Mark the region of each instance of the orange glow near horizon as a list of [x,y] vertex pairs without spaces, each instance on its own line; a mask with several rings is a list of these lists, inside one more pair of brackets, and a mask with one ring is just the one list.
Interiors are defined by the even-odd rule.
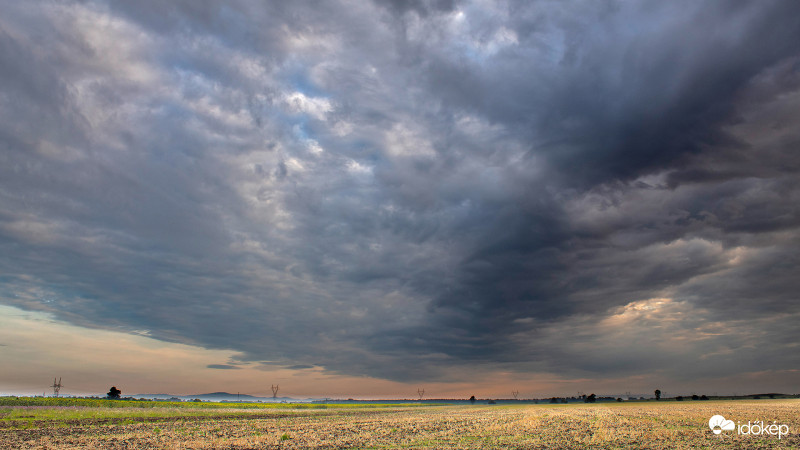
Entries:
[[[217,392],[239,393],[271,398],[270,385],[280,385],[279,397],[303,398],[416,399],[417,388],[425,388],[425,398],[467,398],[471,395],[481,398],[511,398],[511,390],[519,391],[519,398],[545,398],[553,396],[573,396],[580,392],[595,392],[602,395],[620,395],[625,391],[649,396],[655,386],[669,393],[682,394],[697,390],[715,392],[714,385],[721,380],[708,380],[685,387],[656,376],[638,375],[621,378],[567,378],[551,373],[520,373],[482,368],[471,381],[405,383],[364,376],[336,374],[319,367],[308,369],[290,369],[280,366],[271,369],[261,364],[236,362],[238,353],[232,350],[215,350],[183,344],[160,341],[146,336],[107,330],[83,328],[53,319],[48,313],[26,311],[0,305],[0,355],[4,364],[0,387],[0,395],[51,395],[49,386],[54,376],[63,378],[64,387],[60,393],[65,396],[102,396],[113,385],[122,389],[123,395],[148,394],[190,395]],[[778,386],[797,375],[792,373],[759,373],[758,378],[771,378]],[[212,369],[209,365],[225,365],[234,361],[240,369]],[[741,380],[725,380],[732,384],[749,385],[754,381],[746,376]],[[743,386],[739,392],[748,391]]]

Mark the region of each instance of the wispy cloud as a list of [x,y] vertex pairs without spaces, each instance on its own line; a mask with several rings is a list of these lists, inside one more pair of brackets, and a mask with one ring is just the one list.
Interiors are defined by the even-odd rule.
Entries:
[[233,365],[225,364],[210,364],[206,367],[213,369],[234,370],[239,370],[242,368],[241,367]]

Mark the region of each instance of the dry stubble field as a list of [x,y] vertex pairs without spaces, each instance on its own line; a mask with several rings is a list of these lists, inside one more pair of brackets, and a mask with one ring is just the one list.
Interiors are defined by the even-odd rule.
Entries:
[[[324,409],[294,408],[288,405],[277,408],[236,409],[232,408],[192,409],[172,407],[140,408],[108,408],[85,406],[0,406],[0,448],[353,448],[800,448],[800,400],[614,403],[554,405],[500,405],[333,407]],[[776,436],[741,436],[732,430],[715,436],[706,425],[714,413],[745,423],[749,420],[789,424],[790,434],[779,440]]]

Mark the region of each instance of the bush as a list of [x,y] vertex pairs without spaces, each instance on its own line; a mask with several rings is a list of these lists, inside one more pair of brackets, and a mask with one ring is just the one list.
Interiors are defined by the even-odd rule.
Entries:
[[107,398],[110,399],[120,399],[121,394],[121,390],[117,389],[115,386],[112,386],[107,394]]

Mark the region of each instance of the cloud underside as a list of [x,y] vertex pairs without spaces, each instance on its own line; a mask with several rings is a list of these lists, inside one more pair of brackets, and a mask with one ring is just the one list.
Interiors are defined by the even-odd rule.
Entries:
[[[157,339],[239,352],[242,361],[406,381],[462,379],[466,371],[556,372],[567,377],[661,374],[675,379],[797,369],[800,172],[800,50],[800,5],[792,1],[533,4],[526,2],[359,2],[352,4],[229,2],[223,4],[142,1],[107,4],[103,2],[18,3],[5,7],[0,26],[0,289],[3,304],[49,312],[76,325],[141,333]],[[237,369],[236,361],[208,368]]]
[[207,368],[215,369],[230,370],[237,370],[242,369],[239,367],[234,365],[224,364],[211,364],[207,365]]

